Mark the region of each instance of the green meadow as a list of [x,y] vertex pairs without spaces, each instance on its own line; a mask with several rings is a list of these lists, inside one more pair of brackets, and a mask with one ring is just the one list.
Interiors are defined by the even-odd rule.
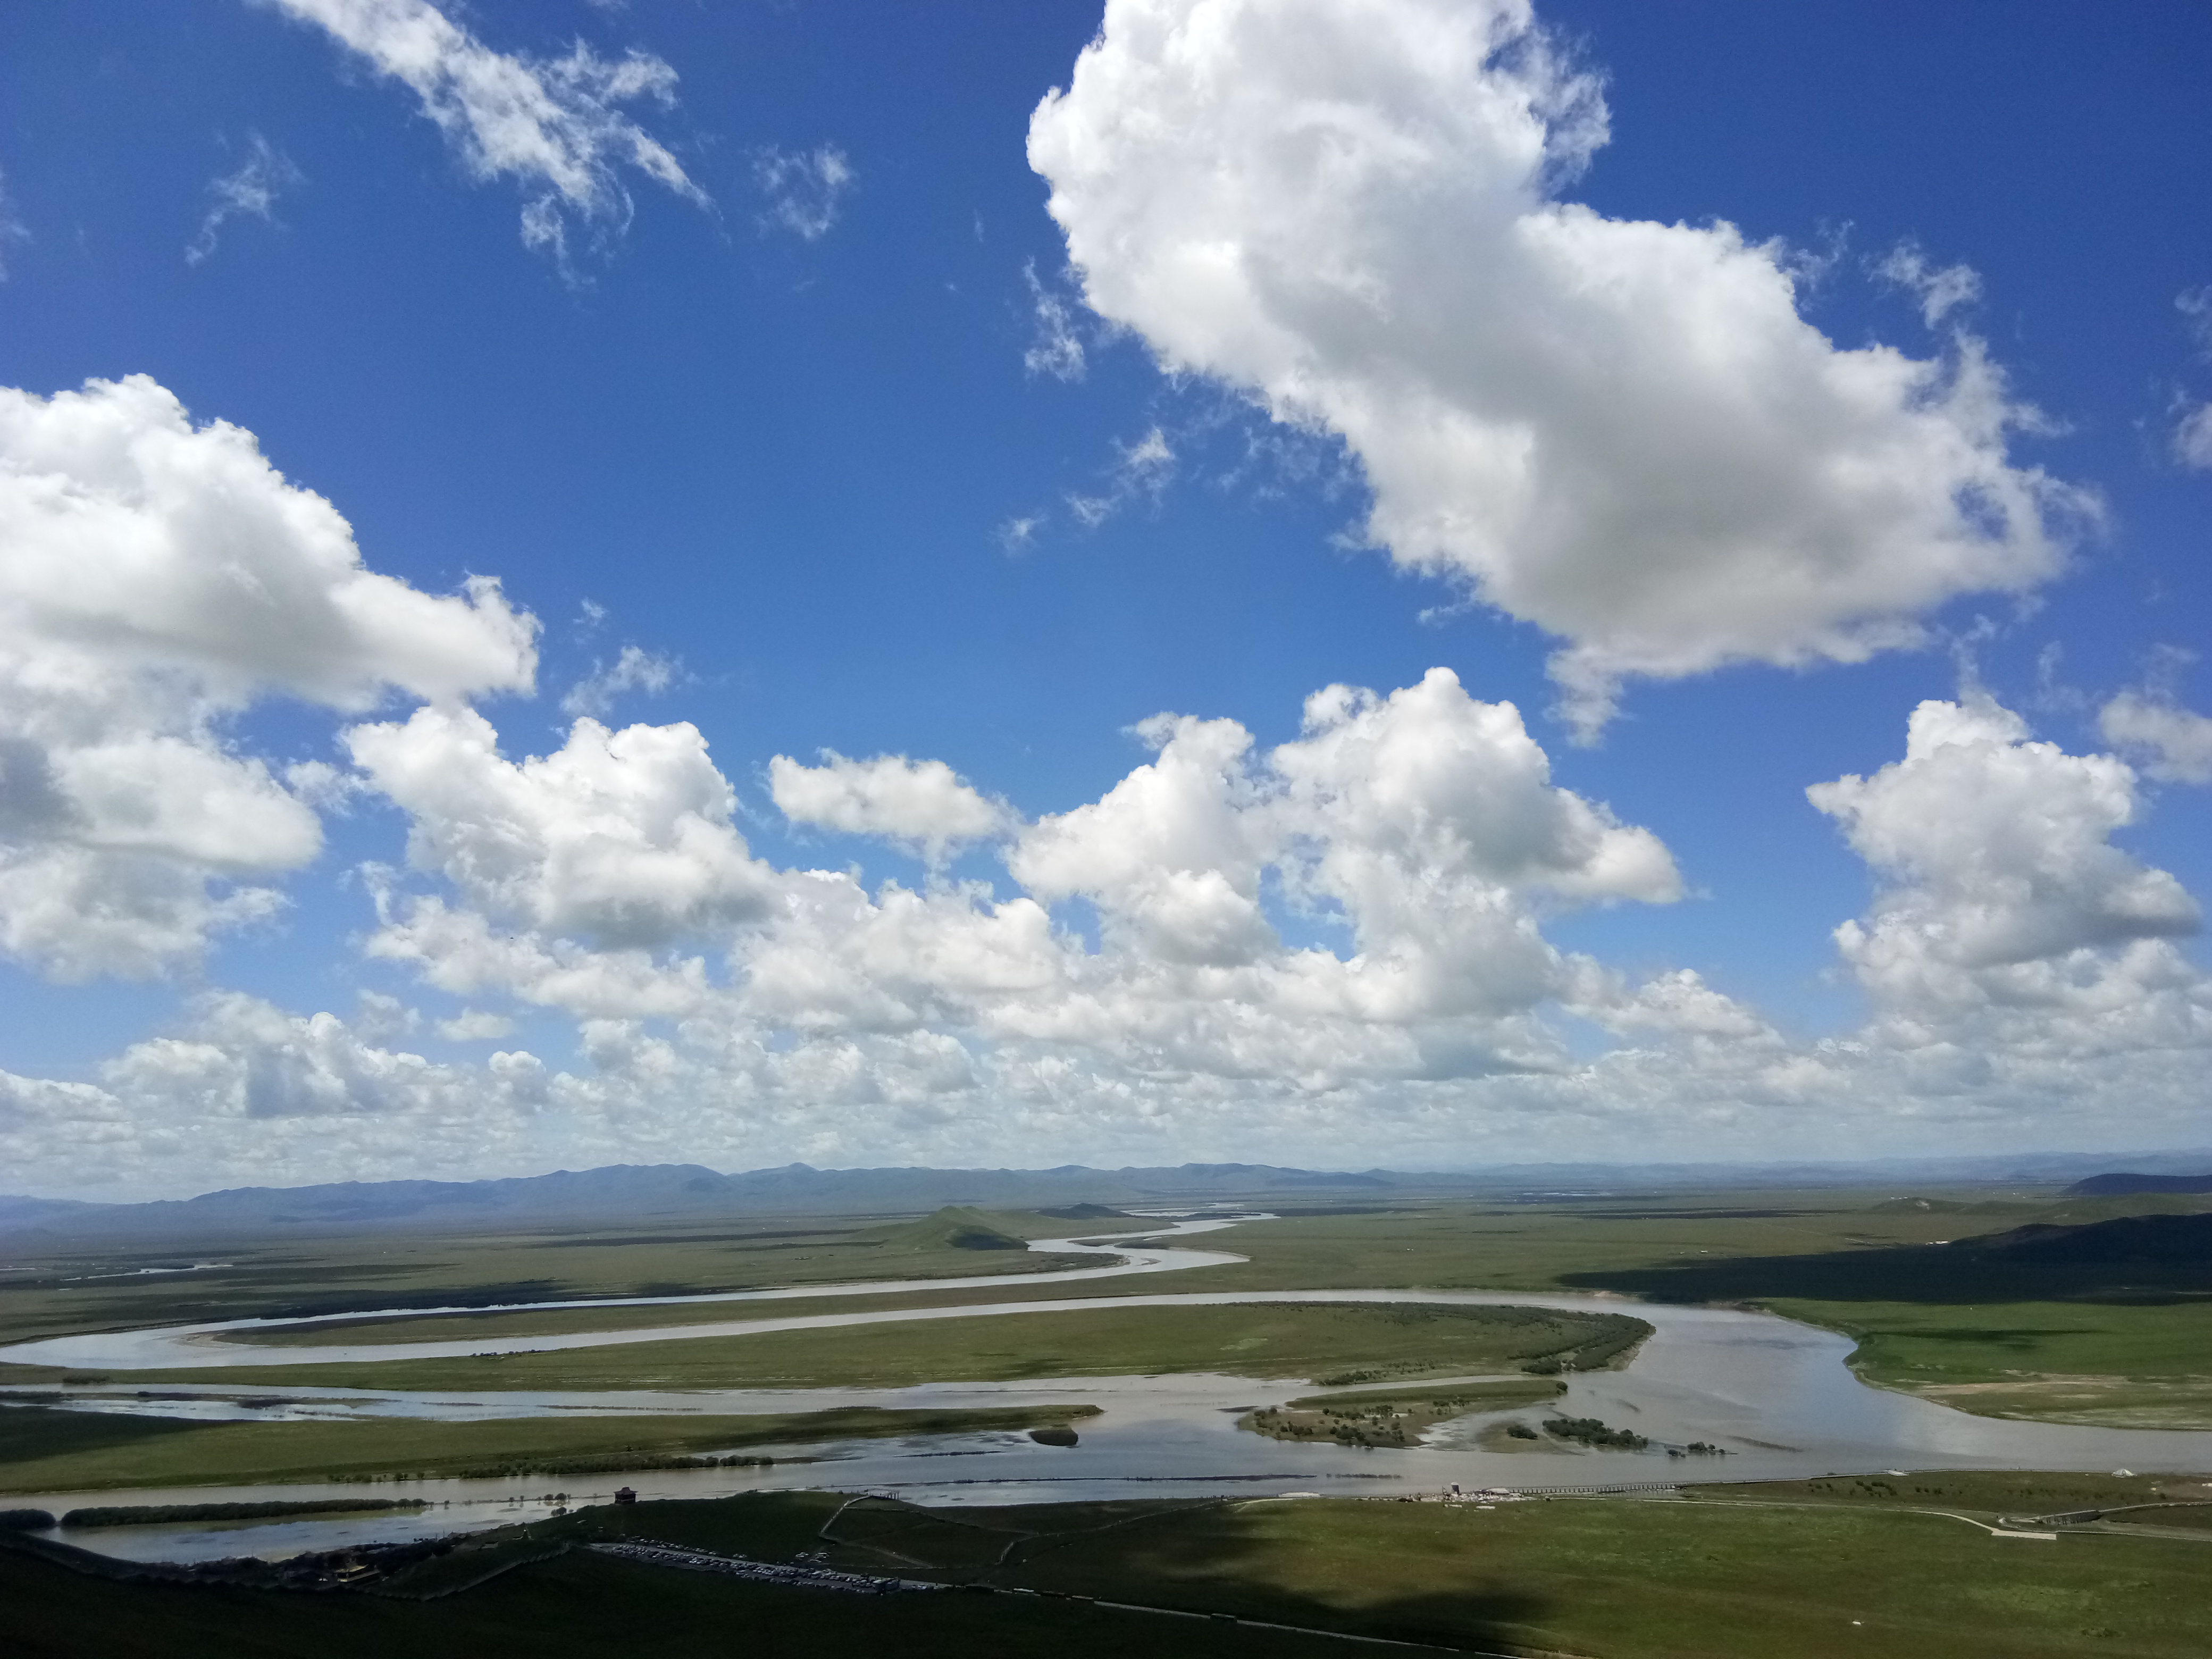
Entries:
[[942,1379],[975,1381],[1207,1371],[1348,1382],[1516,1370],[1545,1359],[1619,1363],[1642,1328],[1622,1316],[1504,1308],[1340,1304],[1120,1307],[1103,1298],[1095,1309],[930,1320],[462,1358],[125,1374],[126,1379],[211,1382],[250,1388],[292,1385],[401,1389],[580,1389],[903,1385]]
[[[1688,1500],[1557,1500],[1479,1508],[1384,1500],[1231,1501],[922,1510],[895,1501],[802,1492],[593,1510],[489,1537],[363,1589],[322,1594],[109,1583],[76,1577],[17,1547],[0,1547],[0,1593],[13,1608],[11,1654],[197,1656],[311,1652],[342,1659],[408,1646],[429,1653],[676,1656],[723,1650],[740,1631],[745,1652],[780,1656],[882,1650],[913,1655],[1209,1656],[1342,1654],[1344,1635],[1486,1652],[1613,1659],[2041,1659],[2094,1653],[2124,1659],[2196,1659],[2212,1620],[2207,1539],[2069,1533],[2053,1542],[1996,1538],[1968,1520],[2040,1479],[2012,1475],[2012,1489],[1744,1503],[1728,1487]],[[858,1596],[762,1584],[605,1557],[580,1547],[597,1539],[667,1543],[766,1561],[813,1556],[831,1567],[1003,1592]],[[2086,1489],[2098,1500],[2127,1498],[2133,1489]]]
[[[1036,1255],[1013,1249],[964,1247],[951,1242],[957,1229],[902,1221],[832,1218],[659,1228],[573,1230],[511,1234],[386,1234],[198,1241],[180,1250],[139,1244],[111,1248],[76,1241],[45,1254],[17,1247],[0,1270],[0,1343],[129,1326],[331,1315],[359,1310],[730,1291],[872,1279],[945,1279],[1095,1265],[1096,1257]],[[198,1262],[216,1264],[188,1273],[143,1274],[139,1270]],[[1073,1225],[1039,1218],[1036,1237]]]
[[[2212,1264],[2068,1266],[1978,1259],[1941,1243],[2039,1222],[2077,1226],[2123,1214],[2201,1211],[2203,1200],[2154,1196],[2083,1200],[2025,1188],[1914,1194],[1827,1190],[1624,1194],[1527,1203],[1415,1202],[1291,1213],[1190,1240],[1246,1261],[1171,1275],[776,1302],[469,1313],[376,1323],[375,1339],[480,1340],[489,1352],[548,1333],[903,1307],[1173,1291],[1420,1287],[1598,1292],[1627,1298],[1760,1306],[1852,1335],[1862,1376],[1974,1412],[2130,1426],[2212,1426]],[[1054,1265],[1010,1247],[1023,1238],[1134,1228],[1125,1219],[1076,1223],[1024,1213],[949,1211],[921,1218],[508,1237],[325,1238],[206,1253],[231,1265],[171,1279],[103,1278],[158,1259],[137,1249],[19,1262],[0,1273],[0,1334],[11,1339],[155,1322],[704,1291],[1014,1273]],[[1496,1358],[1407,1352],[1384,1323],[1342,1327],[1317,1342],[1204,1314],[1199,1322],[1103,1314],[902,1325],[866,1331],[641,1344],[565,1354],[224,1371],[225,1382],[388,1387],[721,1386],[1225,1369],[1307,1376],[1358,1364],[1369,1341],[1379,1363],[1479,1370]],[[370,1328],[342,1323],[280,1334],[285,1341],[361,1342]],[[53,1382],[59,1370],[0,1367],[19,1382]]]
[[391,1419],[283,1423],[220,1422],[22,1407],[0,1412],[0,1492],[62,1491],[375,1479],[601,1474],[668,1466],[668,1460],[741,1453],[751,1448],[849,1437],[1020,1431],[1080,1423],[1092,1407],[1048,1406],[1011,1410],[911,1411],[843,1410],[776,1415],[538,1418],[456,1421]]

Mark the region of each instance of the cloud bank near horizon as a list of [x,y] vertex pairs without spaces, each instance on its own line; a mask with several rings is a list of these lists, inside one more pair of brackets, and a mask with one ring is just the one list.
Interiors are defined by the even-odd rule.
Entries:
[[[510,757],[483,699],[533,691],[537,622],[487,579],[430,596],[370,568],[335,507],[271,469],[249,432],[191,420],[172,393],[143,376],[47,398],[0,392],[0,531],[16,549],[0,586],[0,949],[55,980],[182,973],[221,930],[276,918],[285,878],[318,857],[326,803],[371,798],[404,816],[404,853],[362,871],[376,915],[358,950],[457,1012],[372,990],[352,1012],[291,1013],[240,991],[206,989],[181,1030],[129,1046],[88,1082],[0,1076],[0,1154],[48,1192],[167,1192],[224,1182],[501,1170],[537,1158],[962,1162],[976,1157],[1148,1160],[1265,1146],[1283,1160],[1435,1161],[1540,1144],[1845,1146],[1863,1133],[2051,1126],[2124,1097],[2148,1129],[2191,1118],[2212,1035],[2212,985],[2173,945],[2201,917],[2181,884],[2112,844],[2143,810],[2136,772],[2116,755],[2070,755],[1981,694],[1913,710],[1899,760],[1808,788],[1876,879],[1872,908],[1838,927],[1838,960],[1866,994],[1869,1018],[1844,1036],[1801,1041],[1684,969],[1637,975],[1552,942],[1547,927],[1580,908],[1680,902],[1685,881],[1660,838],[1553,781],[1550,759],[1511,703],[1481,701],[1445,668],[1387,693],[1336,684],[1309,696],[1297,736],[1267,748],[1236,720],[1164,713],[1133,729],[1150,756],[1093,801],[1031,817],[927,757],[769,759],[767,792],[793,827],[884,841],[925,860],[919,884],[763,860],[745,840],[739,793],[696,726],[573,720],[549,753]],[[283,769],[245,740],[240,716],[271,698],[330,711],[335,760]],[[410,1040],[501,1042],[519,1024],[574,1048],[549,1060],[526,1044],[434,1061]],[[948,874],[950,848],[989,848],[1004,879]]]

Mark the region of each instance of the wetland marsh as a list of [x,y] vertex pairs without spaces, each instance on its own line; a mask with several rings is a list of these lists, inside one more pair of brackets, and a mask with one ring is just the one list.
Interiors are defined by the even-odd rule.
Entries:
[[[423,1550],[423,1587],[502,1576],[440,1604],[441,1636],[497,1615],[537,1653],[578,1652],[599,1607],[637,1598],[632,1625],[678,1644],[687,1621],[744,1617],[798,1644],[879,1638],[921,1653],[1027,1639],[1068,1654],[1174,1645],[1178,1622],[1052,1597],[1097,1595],[1206,1618],[1211,1653],[1331,1651],[1331,1633],[1661,1659],[1778,1651],[1936,1655],[2183,1654],[2206,1619],[2196,1510],[2173,1507],[2212,1471],[2212,1434],[2117,1429],[2093,1419],[2150,1395],[2173,1423],[2199,1423],[2206,1292],[2187,1269],[2040,1276],[1997,1254],[1946,1258],[1937,1238],[2051,1212],[2033,1194],[1969,1212],[1831,1193],[1152,1216],[1073,1238],[1050,1217],[969,1212],[890,1222],[490,1239],[245,1242],[189,1263],[99,1251],[0,1271],[0,1486],[26,1508],[238,1516],[22,1534],[0,1552],[0,1577],[48,1609],[74,1604],[38,1548],[82,1561],[323,1560],[314,1551]],[[400,1600],[336,1623],[271,1589],[108,1585],[97,1617],[162,1636],[164,1653],[226,1652],[205,1609],[333,1654],[371,1633],[420,1641]],[[954,1606],[908,1597],[879,1630],[859,1604],[589,1555],[590,1538],[618,1535],[929,1577],[1021,1592]],[[2122,1501],[2184,1521],[2066,1540],[2057,1569],[1990,1533],[1999,1510]],[[1469,1492],[1627,1491],[1624,1498],[1474,1505],[1401,1503],[1457,1484]],[[2014,1421],[1948,1407],[2051,1416],[2063,1362],[2092,1422]]]

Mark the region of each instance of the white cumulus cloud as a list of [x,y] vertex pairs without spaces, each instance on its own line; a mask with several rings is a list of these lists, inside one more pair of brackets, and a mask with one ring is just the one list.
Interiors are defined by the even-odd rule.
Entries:
[[[729,822],[732,793],[690,726],[605,728],[582,720],[556,755],[509,763],[481,715],[426,708],[402,724],[356,726],[347,738],[368,780],[410,814],[410,863],[448,890],[401,895],[386,882],[372,957],[413,964],[433,986],[483,1005],[501,995],[594,1021],[678,1020],[690,1047],[765,1066],[778,1030],[802,1034],[802,1047],[951,1036],[982,1078],[1052,1060],[1094,1079],[1132,1074],[1329,1089],[1357,1078],[1456,1075],[1556,1066],[1565,1053],[1535,1012],[1548,1001],[1622,1005],[1637,993],[1544,940],[1545,915],[1589,902],[1672,900],[1680,882],[1657,839],[1551,782],[1547,761],[1510,705],[1478,702],[1442,670],[1388,698],[1338,687],[1310,702],[1304,736],[1261,754],[1237,722],[1164,715],[1139,729],[1158,752],[1094,803],[1025,825],[938,761],[829,755],[816,767],[778,756],[769,769],[775,799],[793,822],[906,842],[938,862],[959,841],[1003,837],[1013,895],[976,882],[867,889],[848,871],[775,870],[750,857]],[[1052,908],[1078,899],[1094,906],[1102,927],[1095,949]],[[1294,913],[1341,948],[1291,945],[1279,925]]]
[[2112,698],[2099,713],[2099,728],[2106,743],[2142,757],[2148,775],[2160,781],[2199,784],[2212,783],[2212,719],[2180,706],[2172,696],[2154,688],[2148,692],[2125,691]]
[[1003,804],[988,799],[962,781],[945,762],[885,755],[862,761],[824,750],[820,766],[810,767],[781,754],[771,758],[768,769],[772,796],[779,810],[792,822],[848,834],[876,836],[922,848],[933,862],[957,842],[992,838],[1008,829],[1012,816]]
[[750,856],[732,823],[735,796],[708,756],[704,738],[689,723],[611,730],[587,717],[575,720],[566,744],[550,755],[510,762],[499,753],[496,731],[474,709],[423,707],[406,722],[356,726],[343,734],[354,759],[378,789],[410,814],[410,863],[444,877],[473,905],[505,923],[617,948],[655,949],[760,913],[769,900],[768,871]]
[[1800,316],[1787,255],[1720,222],[1698,227],[1607,219],[1559,193],[1607,135],[1597,82],[1565,60],[1520,0],[1109,0],[1101,33],[1032,117],[1029,149],[1091,308],[1144,337],[1164,366],[1238,386],[1282,422],[1341,436],[1374,491],[1366,535],[1403,565],[1464,581],[1484,600],[1564,640],[1553,667],[1585,733],[1603,723],[1624,676],[1692,674],[1733,661],[1855,660],[1921,638],[1919,617],[1960,593],[2030,589],[2063,568],[2068,525],[2094,512],[2094,501],[2008,459],[2008,434],[2033,422],[1978,343],[1961,337],[1946,361],[1917,360],[1884,345],[1840,350]]
[[[1154,978],[1183,969],[1240,970],[1249,982],[1222,984],[1295,1050],[1315,1035],[1290,1029],[1302,1015],[1376,1027],[1350,1047],[1418,1041],[1409,1028],[1458,1022],[1463,1029],[1428,1033],[1436,1044],[1531,1046],[1536,1038],[1486,1030],[1573,991],[1576,969],[1540,935],[1544,908],[1627,899],[1664,903],[1680,895],[1673,860],[1656,837],[1551,782],[1548,762],[1511,705],[1473,700],[1448,670],[1385,697],[1339,685],[1309,698],[1302,737],[1258,757],[1238,722],[1162,716],[1139,729],[1159,752],[1096,803],[1037,821],[1009,854],[1010,872],[1039,898],[1090,897],[1138,990],[1155,995]],[[1287,902],[1348,933],[1351,957],[1285,949],[1262,901],[1270,876]]]
[[463,596],[432,596],[365,567],[345,520],[323,498],[286,481],[260,453],[252,434],[221,421],[197,427],[172,393],[143,375],[46,398],[0,387],[0,949],[62,977],[153,975],[195,956],[210,933],[274,915],[279,896],[254,880],[308,863],[321,847],[317,814],[259,758],[237,752],[225,738],[224,722],[258,697],[276,692],[345,710],[368,708],[393,690],[437,699],[530,687],[535,670],[534,621],[508,607],[495,582],[476,581]]
[[2200,908],[2171,873],[2143,866],[2109,842],[2137,816],[2134,771],[2113,756],[2075,756],[2031,738],[2023,720],[1983,696],[1961,702],[1923,702],[1911,717],[1905,757],[1867,777],[1850,775],[1808,790],[1814,805],[1838,820],[1853,848],[1880,873],[1884,884],[1870,920],[1844,923],[1836,934],[1844,955],[1881,1002],[1932,1012],[2013,1000],[2063,1005],[2100,994],[2114,964],[2113,951],[2197,931]]
[[[357,1017],[290,1013],[235,994],[199,999],[179,1029],[129,1048],[85,1084],[0,1076],[0,1155],[43,1191],[168,1190],[255,1179],[503,1172],[533,1164],[694,1159],[735,1168],[779,1163],[1145,1162],[1208,1157],[1442,1165],[1607,1153],[1707,1158],[1715,1145],[1778,1157],[1861,1155],[1870,1134],[1902,1151],[2067,1143],[2086,1118],[2122,1110],[2147,1135],[2201,1133],[2212,985],[2174,946],[2197,910],[2175,882],[2112,845],[2141,811],[2130,768],[2109,756],[2069,756],[1983,697],[1923,706],[1898,762],[1814,790],[1877,877],[1874,905],[1837,935],[1873,1006],[1864,1023],[1833,1036],[1793,1039],[1688,968],[1633,977],[1546,939],[1545,923],[1564,907],[1676,898],[1682,882],[1657,838],[1560,785],[1512,706],[1477,700],[1442,670],[1387,696],[1332,686],[1310,698],[1299,736],[1267,749],[1237,721],[1164,714],[1139,729],[1155,752],[1092,802],[1013,828],[1005,847],[1013,893],[977,881],[866,888],[851,871],[775,870],[746,860],[724,817],[729,791],[690,727],[576,728],[556,755],[509,763],[483,721],[434,712],[356,731],[361,764],[414,819],[416,894],[375,877],[385,919],[366,951],[469,1002],[435,1029],[450,1042],[497,1042],[516,1003],[573,1018],[576,1055],[563,1069],[511,1049],[470,1064],[433,1064],[403,1047],[420,1018],[393,997],[364,994]],[[1614,1039],[1589,1055],[1565,1039],[1564,1013]]]

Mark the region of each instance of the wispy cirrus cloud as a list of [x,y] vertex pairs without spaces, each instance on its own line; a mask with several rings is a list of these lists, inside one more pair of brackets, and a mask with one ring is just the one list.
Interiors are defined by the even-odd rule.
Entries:
[[1872,267],[1874,274],[1883,282],[1911,294],[1919,305],[1924,324],[1934,329],[1954,312],[1979,301],[1984,287],[1979,273],[1962,262],[1942,267],[1933,263],[1917,244],[1909,240],[1899,244]]
[[808,152],[788,153],[769,145],[754,152],[753,178],[767,203],[763,228],[785,230],[811,243],[827,234],[837,221],[844,198],[857,185],[858,174],[843,150],[825,143]]
[[275,204],[281,194],[303,182],[303,177],[290,159],[257,132],[248,134],[248,153],[238,168],[211,179],[207,190],[212,201],[195,237],[184,251],[186,264],[197,266],[216,252],[222,227],[233,218],[251,217],[273,223]]
[[580,40],[562,58],[495,52],[426,0],[263,0],[289,15],[318,26],[383,76],[409,88],[472,179],[512,179],[526,192],[521,232],[526,246],[553,257],[568,273],[570,224],[585,226],[599,240],[621,234],[635,210],[624,173],[636,172],[687,201],[706,207],[710,200],[667,147],[634,120],[625,107],[643,102],[665,110],[674,106],[677,71],[659,57],[635,50],[609,59]]
[[1085,529],[1096,529],[1127,507],[1140,501],[1158,501],[1175,475],[1177,457],[1163,428],[1156,424],[1134,443],[1116,445],[1117,457],[1109,474],[1106,488],[1098,493],[1072,492],[1065,498],[1069,513]]
[[4,281],[7,276],[6,256],[10,244],[29,240],[29,232],[12,214],[8,198],[4,174],[0,174],[0,281]]
[[993,534],[1001,550],[1012,556],[1028,552],[1048,520],[1048,515],[1041,511],[1030,514],[1011,515],[1002,521]]
[[605,717],[620,695],[635,690],[656,695],[667,690],[681,672],[680,664],[673,658],[653,653],[634,645],[624,645],[613,665],[595,664],[592,672],[573,686],[562,698],[561,707],[568,714]]
[[1082,380],[1087,367],[1086,348],[1077,326],[1077,301],[1043,283],[1036,274],[1034,259],[1024,263],[1022,274],[1034,309],[1034,334],[1024,355],[1024,369],[1031,375],[1045,374],[1065,382]]
[[[2177,402],[2178,413],[2172,438],[2174,456],[2183,465],[2197,470],[2212,470],[2212,403],[2181,396]],[[2187,328],[2201,355],[2212,359],[2212,285],[2185,291],[2176,296],[2175,306],[2185,319]]]

